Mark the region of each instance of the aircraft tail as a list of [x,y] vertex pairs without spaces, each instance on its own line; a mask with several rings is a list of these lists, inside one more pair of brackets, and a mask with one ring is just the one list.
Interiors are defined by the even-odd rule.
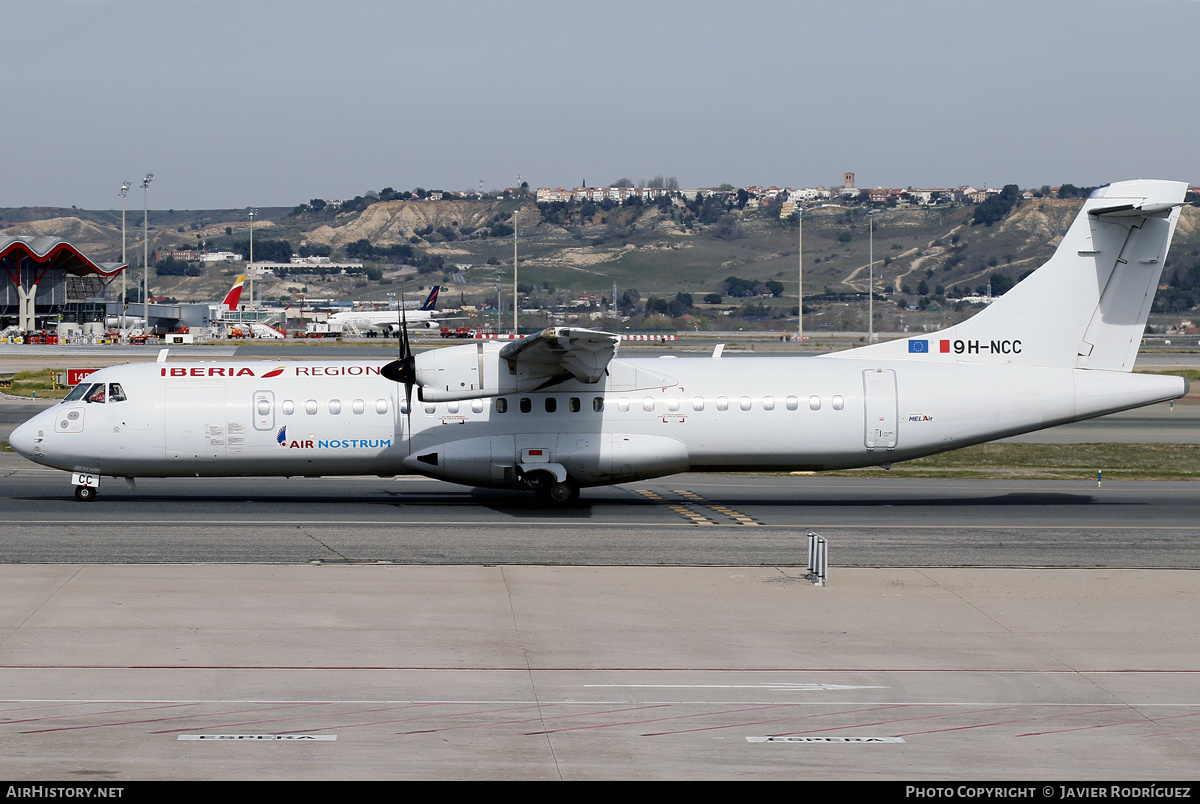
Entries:
[[432,289],[428,297],[419,309],[422,311],[431,311],[435,310],[440,287],[435,285]]
[[845,357],[947,360],[971,363],[1000,363],[1070,368],[1131,371],[1187,189],[1186,183],[1156,180],[1136,180],[1116,183],[1097,189],[1086,201],[1053,255],[1047,262],[976,316],[942,331],[841,352]]
[[245,279],[245,275],[239,275],[230,290],[222,301],[221,306],[226,309],[232,311],[236,310],[239,303],[242,290]]

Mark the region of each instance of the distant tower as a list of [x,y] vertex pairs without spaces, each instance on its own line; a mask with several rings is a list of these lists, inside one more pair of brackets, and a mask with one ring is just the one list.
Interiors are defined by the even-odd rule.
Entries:
[[843,187],[849,189],[856,187],[855,182],[855,172],[845,172],[844,177],[844,183]]

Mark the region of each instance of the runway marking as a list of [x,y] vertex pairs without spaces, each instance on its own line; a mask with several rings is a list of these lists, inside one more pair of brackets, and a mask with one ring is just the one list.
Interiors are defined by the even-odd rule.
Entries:
[[842,744],[850,743],[901,744],[905,743],[905,739],[898,737],[772,737],[759,736],[759,737],[746,737],[747,742],[754,743],[793,743],[818,744],[823,743],[827,744],[834,743]]
[[[816,713],[808,715],[794,715],[789,717],[760,721],[741,722],[732,724],[726,724],[663,732],[642,734],[642,736],[668,736],[672,735],[738,728],[747,728],[785,721],[792,721],[812,718],[833,716],[883,710],[908,706],[912,704],[889,704],[870,707],[860,710],[851,710],[843,712]],[[791,703],[780,706],[793,707],[802,705],[797,703]],[[849,726],[846,728],[853,728],[858,726]]]
[[739,526],[760,526],[764,524],[721,504],[710,502],[696,494],[687,490],[673,489],[673,493],[678,494],[684,498],[683,502],[669,501],[658,493],[648,489],[633,489],[632,491],[652,501],[663,505],[699,526],[720,526],[721,524],[696,509],[707,508],[733,520]]
[[[231,728],[282,722],[317,717],[326,718],[341,715],[359,715],[379,711],[389,711],[414,707],[436,705],[435,704],[398,704],[377,709],[357,710],[347,712],[315,713],[306,713],[289,717],[214,724],[207,728]],[[183,731],[183,728],[177,728],[148,732],[152,734],[168,734]],[[299,705],[308,706],[320,706],[329,705],[334,702],[313,702]],[[217,717],[222,715],[237,714],[236,711],[226,713],[208,713],[205,717]],[[292,731],[299,732],[318,730],[324,731],[331,727],[317,729],[301,729]],[[275,707],[278,708],[295,708],[291,707]]]
[[858,685],[846,685],[819,683],[785,683],[775,684],[730,685],[674,684],[603,684],[581,685],[585,688],[665,689],[760,689],[778,691],[835,691],[873,689],[890,689],[886,686]]
[[265,734],[243,735],[236,734],[220,735],[183,734],[177,736],[177,740],[182,741],[336,741],[337,735],[282,734]]
[[[108,722],[95,724],[27,730],[20,732],[24,734],[33,734],[118,726],[139,725],[193,719],[201,717],[212,717],[223,713],[205,713],[193,715],[154,718],[150,719]],[[269,708],[293,708],[297,706],[311,706],[320,704],[288,704]],[[113,713],[107,712],[99,712],[86,714],[92,716]],[[80,717],[79,712],[68,716],[60,717]],[[269,710],[257,709],[249,711],[267,711]],[[187,704],[187,706],[195,706],[199,704]],[[145,707],[149,708],[165,708],[163,707]],[[47,720],[61,718],[44,718]],[[178,704],[182,706],[186,704]]]
[[[258,525],[309,527],[363,527],[393,530],[397,528],[431,527],[448,528],[481,526],[481,519],[442,519],[428,520],[406,519],[402,522],[395,521],[335,519],[280,520],[267,518],[161,520],[134,522],[129,520],[79,519],[44,519],[5,519],[7,525],[37,525],[58,527],[83,526],[90,528],[119,528],[126,531],[132,527],[143,527],[147,525],[207,527],[217,526],[244,527]],[[855,530],[929,531],[955,530],[990,531],[1135,531],[1143,533],[1166,532],[1200,532],[1200,525],[1121,525],[1102,522],[1080,525],[1054,523],[1034,525],[1006,524],[984,524],[973,522],[910,525],[880,521],[876,522],[853,522],[813,523],[802,526],[811,529],[836,531]],[[508,527],[561,529],[561,521],[540,519],[514,519],[511,523],[487,522],[489,528]],[[586,527],[599,529],[645,527],[646,521],[613,520],[601,522],[588,522]],[[773,525],[755,521],[756,526],[772,530],[796,531],[800,526],[795,524]],[[655,527],[687,527],[693,523],[656,523]]]
[[647,489],[635,489],[634,492],[654,502],[662,504],[689,520],[693,525],[702,526],[716,526],[717,523],[687,506],[668,502],[657,493]]
[[699,495],[693,492],[687,490],[675,489],[675,493],[679,494],[689,500],[706,506],[732,519],[740,525],[747,526],[761,526],[763,523],[723,505],[718,503],[709,502]]

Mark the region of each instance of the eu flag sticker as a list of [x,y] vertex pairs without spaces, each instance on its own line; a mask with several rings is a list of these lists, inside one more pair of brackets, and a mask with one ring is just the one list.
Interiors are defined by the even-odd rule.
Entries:
[[928,340],[908,340],[908,353],[914,353],[927,354],[929,350]]

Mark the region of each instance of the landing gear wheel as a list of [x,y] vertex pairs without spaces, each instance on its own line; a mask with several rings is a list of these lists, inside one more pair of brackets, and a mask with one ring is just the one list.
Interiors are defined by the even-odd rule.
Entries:
[[544,495],[546,500],[551,503],[557,505],[565,505],[573,503],[577,501],[579,497],[579,488],[568,480],[560,482],[554,482],[545,488]]
[[84,486],[76,486],[74,492],[75,496],[78,501],[85,502],[89,502],[95,499],[97,491],[94,487]]

